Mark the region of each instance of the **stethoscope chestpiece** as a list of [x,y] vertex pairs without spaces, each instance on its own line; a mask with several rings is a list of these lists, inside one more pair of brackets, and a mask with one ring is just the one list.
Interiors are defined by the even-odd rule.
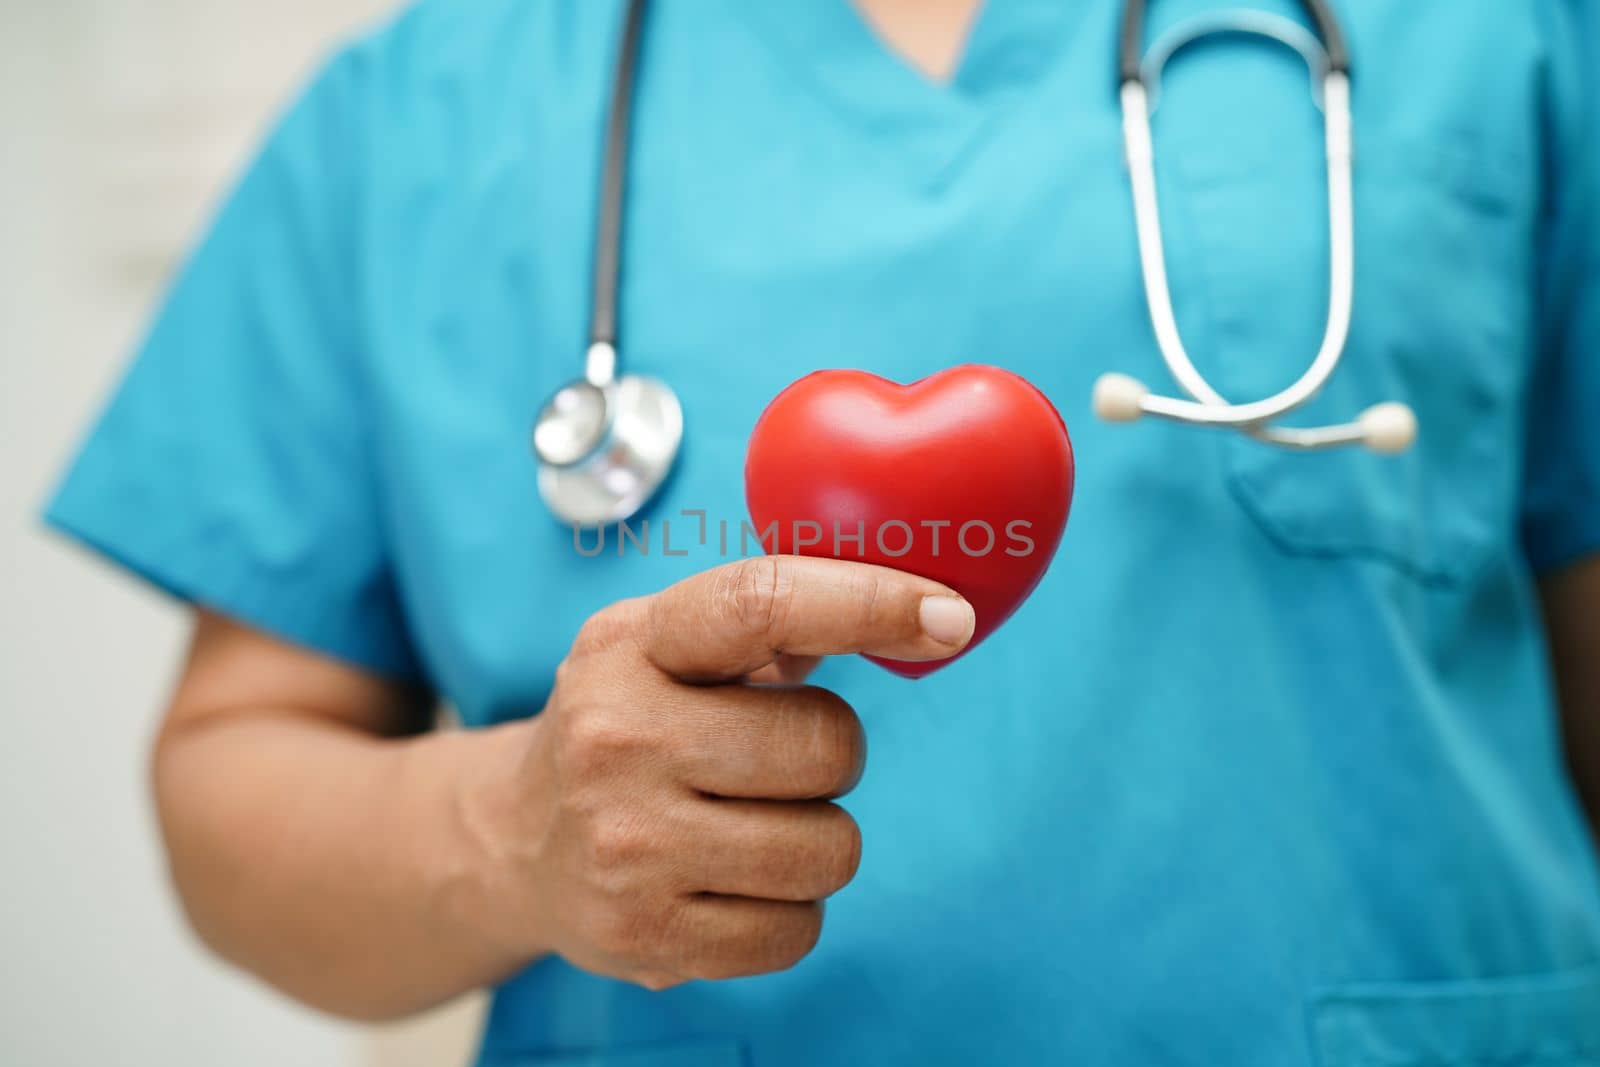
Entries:
[[534,451],[541,463],[556,468],[570,468],[591,457],[600,450],[611,427],[611,404],[605,389],[584,380],[577,380],[562,386],[547,402],[536,420],[533,437]]
[[594,345],[589,354],[589,376],[563,385],[546,401],[533,428],[533,450],[539,462],[538,483],[541,496],[557,518],[578,527],[595,527],[625,520],[638,512],[665,482],[682,442],[683,418],[680,402],[670,388],[658,380],[632,374],[614,380],[615,354],[610,345]]

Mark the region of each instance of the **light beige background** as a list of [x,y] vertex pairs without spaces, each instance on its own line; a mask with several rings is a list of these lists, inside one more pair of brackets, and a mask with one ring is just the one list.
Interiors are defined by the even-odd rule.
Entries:
[[144,753],[184,636],[183,613],[44,533],[34,517],[64,457],[118,374],[168,273],[271,116],[339,35],[381,13],[386,0],[0,0],[0,710],[6,716],[0,758],[0,1063],[34,1066],[121,1064],[173,1067],[448,1067],[468,1060],[481,1005],[474,1000],[417,1024],[377,1031],[346,1026],[299,1009],[208,958],[185,931],[166,885],[145,794]]

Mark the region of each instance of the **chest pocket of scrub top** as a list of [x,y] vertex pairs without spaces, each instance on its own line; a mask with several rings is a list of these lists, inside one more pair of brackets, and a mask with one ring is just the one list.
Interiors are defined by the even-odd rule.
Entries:
[[1435,983],[1366,985],[1331,990],[1313,999],[1309,1008],[1309,1026],[1317,1067],[1600,1067],[1600,970],[1589,970],[1511,979]]
[[[1310,556],[1371,558],[1385,562],[1427,582],[1452,583],[1466,578],[1514,527],[1516,396],[1531,306],[1532,228],[1518,190],[1527,186],[1510,161],[1494,159],[1464,138],[1401,143],[1358,133],[1355,179],[1356,261],[1354,318],[1346,357],[1320,396],[1284,422],[1286,426],[1348,421],[1374,402],[1397,400],[1412,405],[1421,426],[1416,444],[1406,454],[1386,457],[1358,448],[1294,454],[1230,433],[1224,443],[1230,492],[1282,550]],[[1321,158],[1300,151],[1269,147],[1227,152],[1202,147],[1176,151],[1170,188],[1179,214],[1174,284],[1190,286],[1196,360],[1230,400],[1249,401],[1280,391],[1303,372],[1320,344],[1327,318],[1328,289],[1326,180]]]

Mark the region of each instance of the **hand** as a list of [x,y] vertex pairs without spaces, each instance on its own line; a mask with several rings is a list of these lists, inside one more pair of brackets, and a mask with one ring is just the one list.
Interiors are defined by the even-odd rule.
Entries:
[[495,809],[495,849],[525,935],[582,969],[660,989],[689,980],[751,975],[787,969],[808,953],[820,935],[824,899],[854,878],[862,842],[855,822],[833,800],[855,787],[866,752],[861,724],[848,703],[820,687],[751,685],[751,678],[789,680],[817,656],[866,652],[904,660],[938,660],[960,651],[974,632],[971,607],[945,586],[886,568],[832,560],[769,556],[715,568],[648,598],[617,603],[588,620],[577,637],[543,713],[528,723],[529,739]]

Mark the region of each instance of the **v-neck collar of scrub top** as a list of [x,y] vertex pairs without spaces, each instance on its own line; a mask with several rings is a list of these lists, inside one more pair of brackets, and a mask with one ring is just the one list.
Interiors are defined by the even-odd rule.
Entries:
[[772,34],[774,46],[838,113],[860,124],[904,161],[928,184],[936,186],[949,178],[971,144],[1028,91],[1041,85],[1065,50],[1066,38],[1090,5],[1072,0],[984,0],[975,15],[952,77],[942,82],[922,72],[881,38],[852,0],[787,0],[742,6],[763,31]]

